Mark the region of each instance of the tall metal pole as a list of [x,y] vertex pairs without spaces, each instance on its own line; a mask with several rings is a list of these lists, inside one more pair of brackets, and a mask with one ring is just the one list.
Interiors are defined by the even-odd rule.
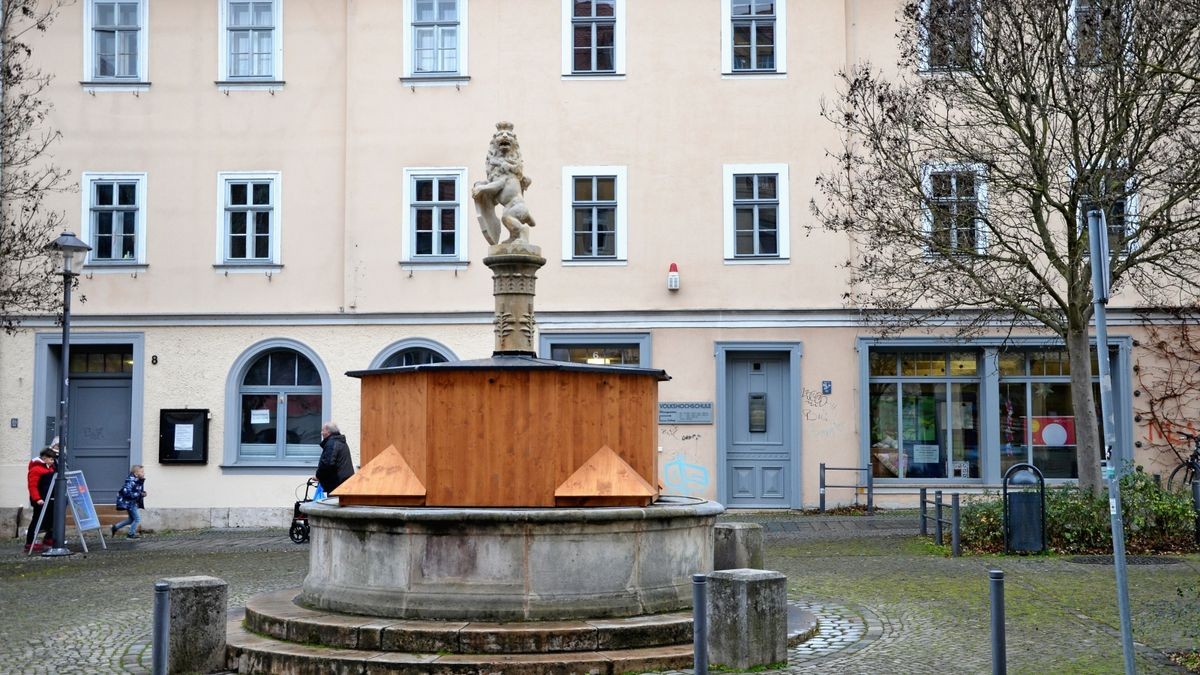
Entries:
[[707,629],[707,603],[706,574],[693,574],[693,649],[694,657],[693,672],[697,675],[708,675]]
[[54,546],[42,556],[68,556],[72,553],[66,546],[65,520],[67,507],[65,474],[68,469],[68,450],[69,446],[68,429],[69,372],[70,362],[70,305],[72,273],[70,269],[70,255],[65,255],[62,275],[64,283],[63,298],[63,321],[61,371],[57,428],[59,440],[58,456],[55,463],[56,478],[54,492],[52,499],[54,504],[52,530]]
[[1099,372],[1105,448],[1104,472],[1108,487],[1111,525],[1125,673],[1131,675],[1135,672],[1133,644],[1127,580],[1123,523],[1119,485],[1118,459],[1113,452],[1116,445],[1115,420],[1112,401],[1112,385],[1108,354],[1106,311],[1110,290],[1108,236],[1102,211],[1094,210],[1087,213],[1088,223]]

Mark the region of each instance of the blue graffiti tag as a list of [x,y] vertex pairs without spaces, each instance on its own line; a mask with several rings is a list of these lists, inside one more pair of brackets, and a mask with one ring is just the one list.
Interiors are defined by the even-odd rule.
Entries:
[[672,460],[664,465],[664,485],[673,492],[684,495],[689,495],[694,491],[705,490],[709,485],[709,471],[704,467],[686,462],[678,452]]

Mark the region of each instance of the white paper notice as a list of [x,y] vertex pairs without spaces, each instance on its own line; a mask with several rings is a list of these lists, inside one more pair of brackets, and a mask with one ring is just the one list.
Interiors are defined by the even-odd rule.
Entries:
[[912,459],[913,463],[921,464],[936,463],[939,461],[939,446],[935,444],[914,444],[912,447]]
[[194,425],[175,425],[174,451],[193,451]]
[[250,422],[252,425],[263,424],[270,424],[270,413],[269,409],[264,409],[262,410],[251,410],[251,417]]

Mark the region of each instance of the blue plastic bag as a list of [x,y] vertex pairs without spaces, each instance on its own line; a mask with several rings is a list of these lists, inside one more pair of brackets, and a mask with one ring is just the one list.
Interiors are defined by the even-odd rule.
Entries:
[[322,486],[318,483],[313,497],[314,501],[323,499],[327,497],[327,495],[324,490]]

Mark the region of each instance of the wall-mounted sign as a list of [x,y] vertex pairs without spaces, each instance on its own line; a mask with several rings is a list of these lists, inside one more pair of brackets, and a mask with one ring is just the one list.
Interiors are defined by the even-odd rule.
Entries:
[[713,402],[659,402],[659,424],[713,424]]
[[207,462],[208,439],[208,409],[161,409],[160,416],[159,463],[196,463],[203,464]]

